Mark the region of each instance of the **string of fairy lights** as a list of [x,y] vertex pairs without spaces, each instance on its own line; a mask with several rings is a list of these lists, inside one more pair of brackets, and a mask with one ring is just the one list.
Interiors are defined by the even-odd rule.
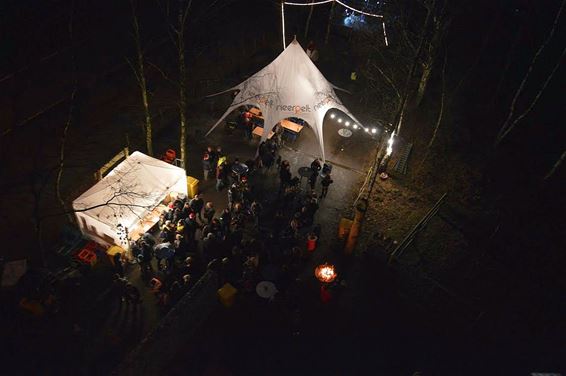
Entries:
[[314,2],[306,3],[300,3],[284,1],[281,2],[281,8],[282,30],[283,49],[287,48],[286,47],[285,26],[285,5],[294,6],[312,6],[323,5],[329,3],[336,3],[356,13],[367,16],[381,19],[384,38],[385,46],[388,46],[388,40],[385,23],[383,15],[371,13],[357,9],[339,0],[322,0]]
[[367,133],[374,135],[376,135],[378,131],[377,127],[366,127],[355,122],[345,119],[333,112],[329,115],[330,119],[335,119],[335,121],[339,124],[349,128],[350,127],[354,130],[362,129]]
[[[355,8],[339,0],[321,0],[319,1],[315,1],[308,3],[301,3],[286,1],[281,2],[282,37],[283,43],[283,49],[286,49],[285,28],[285,5],[294,6],[313,6],[322,5],[330,3],[337,3],[353,12],[367,16],[381,19],[385,46],[389,46],[385,22],[383,15],[366,12]],[[335,120],[340,124],[344,124],[347,128],[351,126],[353,130],[362,129],[367,133],[374,135],[376,135],[378,131],[376,127],[369,128],[339,117]],[[395,129],[391,134],[387,142],[386,155],[390,156],[392,152],[393,148],[394,139],[399,130]],[[329,118],[334,119],[338,116],[334,113],[331,113]]]

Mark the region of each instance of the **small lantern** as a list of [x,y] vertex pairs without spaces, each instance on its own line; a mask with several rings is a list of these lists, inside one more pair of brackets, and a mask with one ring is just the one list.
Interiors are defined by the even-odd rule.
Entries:
[[328,283],[332,282],[336,279],[337,275],[334,265],[326,264],[327,263],[320,265],[315,268],[315,275],[318,280],[324,283]]

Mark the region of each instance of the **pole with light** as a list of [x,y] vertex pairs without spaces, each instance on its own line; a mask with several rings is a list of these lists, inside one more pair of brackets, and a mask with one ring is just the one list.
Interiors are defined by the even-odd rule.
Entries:
[[282,35],[283,51],[286,47],[285,30],[285,17],[284,12],[285,0],[281,1],[281,13],[282,31]]

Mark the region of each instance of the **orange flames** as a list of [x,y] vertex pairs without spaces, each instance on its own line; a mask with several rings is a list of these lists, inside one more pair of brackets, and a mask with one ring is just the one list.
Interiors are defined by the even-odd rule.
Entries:
[[322,264],[315,268],[315,275],[319,281],[327,283],[329,283],[335,280],[337,276],[337,274],[334,266],[332,265],[326,264]]

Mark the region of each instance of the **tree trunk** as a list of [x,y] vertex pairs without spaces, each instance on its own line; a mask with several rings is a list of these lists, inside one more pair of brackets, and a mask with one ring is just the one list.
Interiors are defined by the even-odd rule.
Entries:
[[442,69],[441,78],[442,81],[441,86],[441,90],[440,107],[435,127],[433,133],[429,142],[424,156],[421,162],[418,170],[420,170],[424,164],[430,152],[432,146],[437,136],[437,133],[442,122],[444,113],[445,106],[446,88],[446,74],[447,56],[447,52],[445,52],[444,60]]
[[328,43],[331,28],[331,24],[333,19],[335,2],[332,2],[328,20],[326,33],[325,38],[325,45],[329,44]]
[[445,1],[439,10],[437,10],[435,2],[432,2],[432,6],[428,10],[429,14],[433,12],[432,19],[432,28],[431,35],[429,39],[422,58],[422,71],[417,90],[415,101],[415,106],[419,106],[423,98],[437,58],[437,54],[442,42],[444,34],[451,22],[451,18],[447,15],[446,8],[447,4]]
[[432,72],[432,66],[433,66],[432,62],[428,61],[426,63],[422,64],[423,70],[422,74],[420,78],[415,101],[416,102],[416,106],[419,106],[424,96],[424,94],[426,90],[427,84]]
[[177,43],[179,66],[179,107],[180,129],[180,151],[181,167],[187,170],[187,152],[186,148],[187,134],[187,120],[186,113],[187,99],[186,76],[185,48],[184,33],[184,23],[188,9],[185,10],[183,6],[183,1],[179,2],[178,25],[179,29],[177,31]]
[[[71,50],[71,60],[73,79],[73,88],[70,99],[68,116],[61,139],[59,158],[59,164],[55,184],[57,198],[64,212],[67,211],[65,202],[62,196],[61,189],[61,184],[65,161],[65,146],[68,132],[73,120],[74,107],[76,94],[78,85],[77,80],[76,64],[74,46],[72,45]],[[71,14],[68,28],[70,41],[73,45],[73,9],[71,9]],[[68,223],[73,223],[74,219],[71,214],[67,214]],[[37,226],[40,226],[39,219]],[[40,230],[36,229],[40,235]]]
[[432,4],[427,13],[424,23],[420,38],[419,44],[417,48],[413,62],[405,83],[403,94],[402,98],[394,119],[393,124],[395,128],[394,132],[398,136],[400,132],[408,98],[412,81],[412,77],[414,76],[418,66],[419,60],[421,54],[425,43],[426,33],[429,27],[430,23],[432,19],[432,15],[436,2],[436,0],[432,0]]
[[[311,5],[308,16],[306,22],[304,34],[304,40],[306,41],[308,37],[309,27],[310,27],[310,23],[312,16],[314,8],[314,5]],[[312,0],[312,3],[314,3],[314,0]]]
[[136,75],[142,98],[142,102],[144,111],[144,126],[146,143],[146,147],[148,155],[153,156],[152,131],[152,124],[149,105],[147,86],[145,75],[143,49],[142,51],[138,19],[135,8],[134,0],[130,0],[132,12],[133,25],[137,59]]

